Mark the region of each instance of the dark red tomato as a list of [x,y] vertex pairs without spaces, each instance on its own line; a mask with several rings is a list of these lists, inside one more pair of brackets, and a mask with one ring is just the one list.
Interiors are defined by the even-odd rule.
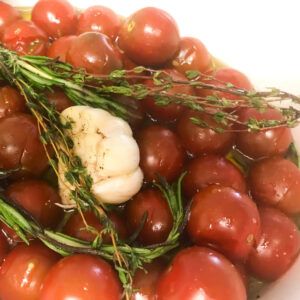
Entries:
[[[252,158],[257,159],[271,156],[284,154],[287,150],[292,141],[292,137],[291,130],[286,127],[280,128],[265,130],[258,132],[242,132],[237,134],[237,141],[236,139],[237,148],[246,155]],[[283,118],[281,112],[273,108],[267,108],[264,112],[260,112],[254,108],[249,108],[240,110],[239,115],[239,120],[246,123],[249,119],[262,120],[282,120]]]
[[80,35],[73,41],[70,47],[66,57],[67,62],[71,63],[74,67],[81,68],[85,68],[87,72],[95,74],[108,74],[113,70],[122,68],[122,63],[121,58],[118,53],[111,41],[106,35],[100,33],[92,32],[88,32]]
[[247,300],[245,287],[240,276],[234,266],[222,255],[208,248],[200,247],[191,247],[178,252],[167,271],[163,274],[158,283],[157,300],[193,300],[197,299],[206,300],[216,299],[221,300],[227,300],[231,299],[238,300]]
[[[1,222],[0,225],[1,231],[4,235],[5,236],[7,241],[10,246],[11,247],[17,246],[15,245],[18,243],[23,242],[23,241],[13,229],[9,227],[5,224]],[[27,238],[32,240],[32,239],[29,235]]]
[[203,189],[194,196],[192,202],[188,219],[187,228],[190,237],[197,245],[211,245],[225,254],[234,260],[245,261],[248,256],[250,251],[258,240],[260,235],[260,224],[259,213],[255,204],[246,194],[240,193],[229,187],[223,187],[215,185]]
[[121,28],[119,34],[119,45],[124,50],[126,55],[135,62],[140,65],[155,66],[161,65],[173,57],[179,48],[179,40],[180,42],[179,32],[176,23],[172,17],[161,9],[149,7],[139,10],[126,19]]
[[6,27],[11,24],[22,17],[20,13],[17,9],[6,3],[2,1],[0,1],[0,39],[1,39],[3,32],[5,28]]
[[67,53],[72,43],[76,37],[77,36],[72,35],[70,36],[64,36],[54,41],[50,46],[47,51],[47,56],[53,58],[58,58],[59,60],[60,61],[65,62]]
[[166,267],[164,261],[160,260],[154,260],[153,262],[143,265],[143,269],[138,269],[134,275],[133,280],[133,287],[134,291],[130,299],[133,300],[156,300],[157,298],[156,291],[158,282],[162,273]]
[[32,242],[29,246],[22,244],[17,245],[7,256],[0,269],[0,299],[13,300],[19,299],[26,300],[38,300],[43,282],[46,275],[50,269],[59,259],[59,255],[54,252],[45,246],[38,242]]
[[38,128],[35,120],[32,116],[25,114],[20,114],[7,117],[0,120],[0,167],[5,169],[20,168],[22,173],[37,175],[41,174],[48,166],[48,159],[44,149],[44,147],[40,140]]
[[199,40],[195,38],[189,37],[185,37],[180,39],[180,49],[176,57],[172,60],[172,65],[175,69],[183,74],[190,70],[194,70],[198,71],[202,73],[206,72],[211,66],[211,56],[204,44]]
[[64,300],[69,299],[92,300],[120,300],[122,293],[120,283],[113,269],[107,262],[100,258],[91,255],[77,254],[65,258],[59,261],[49,272],[45,279],[39,300]]
[[247,289],[249,285],[249,278],[246,268],[245,264],[241,263],[237,263],[234,265],[236,269],[240,275],[243,282],[246,288]]
[[143,218],[146,214],[146,220],[137,238],[138,241],[145,245],[149,245],[164,242],[167,238],[172,228],[173,224],[173,218],[167,201],[164,197],[160,191],[153,189],[148,189],[138,193],[138,194],[134,196],[132,200],[128,201],[125,207],[125,215],[127,222],[127,224],[132,233],[137,232],[142,224]]
[[29,55],[45,55],[47,46],[48,39],[45,33],[32,22],[25,20],[18,20],[9,26],[5,28],[2,40],[5,46],[9,49],[17,52],[22,55],[28,54]]
[[98,6],[93,6],[88,8],[83,12],[79,16],[77,28],[77,35],[85,32],[99,32],[104,34],[114,40],[115,39],[121,25],[121,20],[119,16],[111,9],[104,6],[96,5]]
[[178,138],[173,132],[165,127],[155,125],[151,125],[140,131],[137,139],[140,151],[140,165],[143,171],[145,179],[148,181],[152,181],[156,179],[158,174],[164,177],[169,181],[173,181],[179,175],[182,170],[185,158],[184,151]]
[[[26,111],[26,105],[25,100],[17,90],[9,86],[3,86],[5,87],[0,87],[0,118],[6,117],[15,114],[15,113],[24,112]],[[1,1],[0,4],[1,6]]]
[[0,231],[0,265],[1,265],[4,259],[9,251],[9,245],[7,239],[7,238],[4,233]]
[[[226,130],[226,129],[230,130],[230,127],[226,128],[222,125],[217,123],[213,118],[213,117],[207,114],[194,111],[186,111],[183,115],[179,120],[177,127],[177,132],[185,149],[192,154],[197,156],[198,155],[213,153],[214,154],[223,154],[229,151],[234,143],[235,139],[235,133]],[[196,118],[201,120],[207,123],[210,127],[215,128],[222,128],[226,131],[219,133],[209,128],[204,128],[197,125],[191,122],[191,118]]]
[[65,35],[69,35],[76,32],[77,17],[75,8],[66,0],[39,0],[35,5],[32,10],[31,18],[33,22],[46,32],[50,37],[56,38],[61,37]]
[[[254,90],[253,86],[248,78],[242,73],[234,69],[230,68],[220,68],[212,76],[216,79],[208,80],[203,81],[208,84],[212,84],[217,86],[220,87],[224,87],[229,83],[233,85],[238,88],[241,88],[247,90]],[[225,98],[231,100],[235,100],[240,99],[240,96],[231,94],[229,93],[209,90],[205,89],[196,89],[197,94],[201,96],[206,97],[204,96],[216,95],[220,98]]]
[[254,164],[251,169],[249,175],[249,180],[251,193],[255,200],[263,204],[274,206],[289,214],[295,214],[300,213],[300,170],[290,161],[280,157],[275,157],[271,158],[265,159]]
[[48,100],[54,107],[58,112],[61,112],[67,108],[74,105],[74,104],[66,95],[61,89],[57,88],[47,92],[46,93],[45,95]]
[[[142,104],[146,112],[149,113],[151,117],[157,120],[162,121],[168,121],[166,122],[175,121],[181,115],[185,108],[181,105],[177,104],[169,104],[165,106],[156,105],[154,97],[148,97],[142,100]],[[192,87],[185,85],[177,85],[165,92],[171,95],[178,94],[195,95]],[[185,76],[173,69],[169,69],[164,71],[174,80],[183,80],[183,81],[187,80]],[[152,80],[148,79],[144,84],[150,88],[155,86]]]
[[[84,240],[88,241],[92,241],[96,238],[97,234],[86,229],[84,222],[80,213],[74,213],[70,218],[65,225],[63,231],[68,235]],[[112,222],[115,228],[118,233],[120,239],[126,239],[127,235],[127,231],[126,226],[123,219],[116,213],[112,211],[108,213],[108,217]],[[100,233],[104,228],[104,227],[96,216],[93,212],[84,212],[83,215],[87,224],[96,230]],[[104,243],[111,243],[111,238],[107,233],[102,236]]]
[[62,209],[55,204],[57,203],[61,203],[61,200],[58,194],[50,185],[45,182],[41,180],[26,180],[15,182],[8,186],[6,190],[6,195],[13,201],[21,206],[26,210],[33,215],[40,224],[45,227],[55,227],[61,219],[62,215]]
[[288,217],[278,210],[273,208],[260,208],[261,228],[262,233],[260,239],[257,244],[256,248],[252,250],[247,263],[250,271],[255,276],[266,281],[271,281],[275,280],[285,273],[292,264],[299,253],[300,247],[300,234],[296,226]]
[[247,189],[245,179],[243,175],[240,170],[224,157],[216,155],[209,155],[201,157],[191,160],[187,168],[187,173],[183,181],[183,187],[185,194],[189,197],[191,197],[201,189],[213,184],[218,184],[222,186],[230,187],[240,192],[246,193]]

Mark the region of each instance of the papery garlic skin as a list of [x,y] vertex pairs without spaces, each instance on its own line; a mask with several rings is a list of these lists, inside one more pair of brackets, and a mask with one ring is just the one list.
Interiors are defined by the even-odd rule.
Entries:
[[[105,110],[93,108],[85,106],[72,106],[63,111],[60,118],[63,124],[70,122],[72,128],[65,130],[73,141],[74,145],[72,150],[74,154],[81,158],[82,163],[93,180],[93,184],[91,190],[97,200],[102,203],[119,204],[128,200],[140,190],[143,182],[143,174],[139,166],[140,157],[138,145],[133,137],[130,126],[123,120],[110,114]],[[70,197],[70,191],[74,188],[65,180],[65,167],[62,162],[58,162],[60,195],[64,204],[70,205],[75,203]]]

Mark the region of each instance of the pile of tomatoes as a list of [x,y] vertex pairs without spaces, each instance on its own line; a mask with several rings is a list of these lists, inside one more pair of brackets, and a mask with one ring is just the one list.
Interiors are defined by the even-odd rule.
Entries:
[[[280,127],[253,133],[232,124],[223,126],[224,132],[213,131],[213,127],[220,126],[212,116],[187,109],[177,103],[159,107],[151,96],[141,101],[124,97],[120,101],[133,103],[140,116],[131,124],[140,150],[140,164],[146,181],[142,190],[124,205],[108,213],[121,239],[125,241],[135,232],[140,229],[134,243],[142,246],[163,243],[172,229],[173,217],[164,195],[151,184],[159,174],[171,183],[177,180],[180,174],[187,171],[182,184],[187,217],[186,226],[181,238],[180,247],[166,257],[162,257],[144,266],[145,270],[138,270],[133,279],[134,292],[131,299],[186,300],[198,299],[233,300],[247,299],[248,277],[253,276],[267,282],[275,280],[287,271],[298,255],[300,248],[300,234],[292,218],[300,213],[300,170],[285,157],[292,140],[290,128]],[[65,0],[39,0],[33,8],[31,20],[24,20],[16,9],[0,0],[0,40],[4,46],[21,54],[44,55],[68,62],[77,68],[84,68],[92,74],[107,74],[116,69],[129,69],[141,65],[164,70],[175,80],[186,80],[186,70],[196,70],[214,77],[207,82],[220,86],[230,83],[237,87],[252,91],[253,87],[245,74],[230,68],[216,68],[209,52],[200,40],[190,37],[180,37],[178,27],[171,16],[158,8],[144,8],[123,19],[110,9],[102,6],[91,7],[80,13]],[[63,258],[38,241],[32,240],[29,245],[24,245],[13,230],[1,223],[0,248],[0,300],[39,300],[95,299],[116,300],[122,298],[122,289],[117,274],[110,263],[93,255],[77,254]],[[57,188],[48,179],[48,159],[39,137],[37,123],[26,106],[25,101],[16,89],[1,81],[0,92],[0,169],[15,170],[12,177],[2,182],[5,195],[29,212],[45,228],[57,229],[60,225],[62,232],[86,241],[93,241],[97,234],[87,230],[80,214],[74,211],[62,228],[63,210],[57,205],[61,202]],[[279,120],[283,118],[280,112],[270,107],[261,112],[253,108],[238,109],[239,120]],[[60,89],[46,92],[49,102],[60,112],[73,104]],[[215,93],[210,90],[198,89],[183,85],[174,87],[168,92],[206,97]],[[227,154],[234,148],[247,161],[249,170],[245,171],[228,159]],[[100,232],[104,227],[92,212],[87,211],[83,214],[88,224]],[[192,116],[203,120],[209,125],[206,129],[191,122]],[[238,96],[218,91],[217,95],[234,101]],[[110,236],[103,235],[104,243],[112,243]],[[143,84],[153,86],[152,80],[145,80]]]

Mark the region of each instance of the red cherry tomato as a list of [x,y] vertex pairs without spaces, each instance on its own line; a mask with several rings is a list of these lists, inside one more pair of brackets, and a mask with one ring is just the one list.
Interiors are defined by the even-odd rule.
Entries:
[[74,67],[81,68],[85,68],[87,72],[95,74],[108,74],[113,70],[122,68],[122,63],[121,58],[118,54],[111,41],[106,35],[100,33],[92,32],[88,32],[80,35],[73,41],[70,47],[66,57],[67,62],[71,63]]
[[[230,130],[230,127],[226,128],[214,120],[213,117],[205,113],[201,113],[194,111],[186,111],[183,115],[179,120],[177,127],[177,132],[180,138],[183,145],[187,151],[194,155],[208,154],[210,153],[219,154],[223,154],[229,151],[234,143],[235,137],[235,133],[226,130],[226,129]],[[196,118],[201,120],[207,123],[210,127],[215,128],[222,128],[226,131],[219,133],[209,128],[204,128],[197,125],[191,122],[191,118]]]
[[[15,114],[15,113],[24,112],[26,111],[26,105],[25,100],[17,90],[9,86],[3,86],[5,87],[0,87],[0,118],[6,117]],[[0,4],[1,6],[1,1]]]
[[226,300],[232,299],[237,300],[247,300],[245,287],[240,276],[234,266],[222,255],[210,249],[202,247],[191,247],[180,251],[174,258],[168,270],[163,274],[158,283],[157,300],[193,300],[198,299],[209,300],[211,299]]
[[138,193],[133,199],[128,202],[125,207],[125,214],[128,226],[132,233],[136,232],[142,224],[143,217],[146,215],[147,217],[145,222],[137,238],[138,241],[145,245],[149,245],[164,242],[167,238],[172,228],[173,224],[173,220],[171,212],[167,201],[164,197],[160,191],[152,189],[148,189]]
[[208,155],[206,156],[200,157],[192,160],[189,164],[187,168],[187,173],[183,181],[183,187],[185,194],[189,197],[191,197],[201,189],[213,184],[218,184],[222,186],[227,186],[232,188],[240,192],[245,193],[247,189],[245,179],[243,175],[240,170],[224,157],[216,155]]
[[14,300],[18,299],[27,300],[39,299],[40,291],[45,277],[49,270],[59,259],[59,255],[43,245],[37,242],[32,242],[29,246],[22,244],[17,245],[8,255],[2,265],[0,271],[0,298],[7,300]]
[[[261,132],[242,132],[237,134],[237,139],[236,143],[238,149],[246,155],[252,158],[257,159],[276,155],[280,154],[284,154],[287,150],[292,141],[291,129],[284,127],[283,128],[279,128],[260,131]],[[250,118],[258,120],[282,120],[283,118],[282,114],[278,110],[271,108],[267,108],[264,112],[260,112],[254,108],[249,108],[240,110],[239,115],[239,120],[243,122],[247,122]]]
[[[74,213],[70,218],[65,225],[63,231],[68,235],[84,240],[88,241],[92,241],[96,238],[97,234],[86,229],[84,222],[80,213]],[[113,212],[109,212],[108,215],[109,218],[112,222],[115,228],[118,233],[120,239],[126,239],[127,235],[127,230],[124,221],[117,213]],[[84,212],[83,215],[87,224],[92,227],[100,233],[104,228],[104,227],[94,213],[90,212]],[[102,236],[104,243],[111,243],[111,238],[108,233]]]
[[210,68],[211,64],[211,56],[203,43],[199,40],[195,38],[189,37],[185,37],[180,39],[180,49],[176,57],[172,60],[172,65],[175,69],[183,74],[185,74],[187,71],[194,70],[198,71],[202,73],[206,72]]
[[245,194],[240,193],[229,187],[223,187],[215,185],[203,189],[194,196],[192,202],[188,220],[187,229],[190,237],[197,245],[206,244],[211,245],[223,252],[232,259],[244,261],[247,257],[251,249],[259,238],[260,230],[260,222],[258,210],[254,202]]
[[50,37],[56,38],[75,33],[77,21],[76,11],[72,5],[67,1],[65,0],[39,0],[32,9],[31,20],[47,33]]
[[79,16],[77,28],[77,35],[86,32],[98,32],[102,33],[106,35],[112,39],[115,39],[121,25],[121,20],[119,16],[115,12],[109,8],[102,6],[98,5],[87,8],[84,12],[82,12]]
[[70,36],[64,36],[54,41],[50,46],[47,51],[47,56],[53,58],[58,58],[60,61],[65,62],[67,53],[70,47],[72,42],[76,39],[76,36],[72,35]]
[[273,157],[259,161],[252,166],[249,174],[249,178],[251,193],[254,199],[264,204],[274,206],[285,212],[285,213],[292,214],[300,213],[300,170],[290,161],[280,157]]
[[45,170],[48,165],[48,159],[45,152],[44,147],[40,141],[39,134],[36,122],[32,116],[25,114],[20,114],[7,117],[0,120],[0,167],[6,169],[21,168],[20,173],[39,175]]
[[177,26],[173,18],[163,10],[151,7],[147,7],[139,10],[126,19],[121,28],[119,34],[119,45],[124,50],[126,55],[136,63],[143,65],[156,66],[161,65],[173,57],[179,48],[179,43],[180,39]]
[[[177,104],[169,104],[165,106],[160,106],[155,103],[155,97],[150,97],[150,96],[142,100],[142,104],[144,108],[145,112],[149,113],[151,117],[157,120],[169,122],[174,121],[181,115],[185,108],[181,105]],[[170,95],[179,94],[194,95],[192,87],[184,85],[178,86],[178,85],[165,92]],[[181,74],[175,70],[171,69],[167,69],[169,70],[165,70],[168,74],[173,80],[187,80],[186,77]],[[149,87],[153,87],[155,86],[152,80],[148,79],[144,84]]]
[[9,26],[5,28],[2,40],[4,44],[8,49],[13,50],[17,52],[22,55],[28,54],[29,55],[46,55],[47,41],[48,39],[44,32],[33,23],[34,22],[23,20],[18,20]]
[[121,300],[121,288],[120,283],[115,273],[110,265],[102,259],[91,255],[77,254],[65,258],[61,260],[53,267],[45,278],[39,300],[64,300],[69,299],[92,300]]
[[54,107],[58,112],[61,112],[67,108],[74,105],[74,104],[66,95],[63,91],[57,88],[55,89],[54,89],[45,93],[45,95],[48,100]]
[[248,266],[250,271],[257,277],[263,280],[270,281],[276,280],[278,278],[286,272],[292,264],[299,253],[300,247],[300,234],[296,226],[288,217],[278,210],[273,208],[263,208],[260,210],[261,226],[262,235],[255,248],[251,253],[248,260]]
[[6,191],[6,195],[13,201],[21,206],[35,217],[38,222],[43,226],[52,228],[56,226],[60,220],[62,216],[62,209],[55,204],[57,203],[61,203],[61,199],[55,190],[45,182],[41,180],[26,180],[22,181],[17,181],[7,187]]
[[1,265],[4,259],[9,251],[9,244],[7,240],[7,238],[4,233],[0,231],[0,265]]
[[173,132],[165,127],[155,125],[151,125],[141,130],[137,139],[140,150],[140,164],[146,180],[151,181],[157,179],[158,174],[166,178],[166,180],[171,181],[175,179],[180,173],[183,167],[185,157],[183,149],[179,140]]
[[6,3],[2,1],[0,1],[0,39],[1,39],[3,32],[5,28],[6,27],[11,24],[22,17],[20,13],[17,9]]

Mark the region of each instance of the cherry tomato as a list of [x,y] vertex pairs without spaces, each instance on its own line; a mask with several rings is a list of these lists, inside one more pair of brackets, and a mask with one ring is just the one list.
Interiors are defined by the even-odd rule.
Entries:
[[47,92],[46,93],[45,95],[48,100],[55,108],[58,112],[61,112],[67,108],[74,105],[74,104],[66,95],[61,89],[57,88]]
[[[15,113],[24,112],[26,111],[26,105],[25,100],[17,90],[9,86],[3,86],[5,87],[0,87],[0,118],[6,117],[15,114]],[[1,6],[1,1],[0,4]]]
[[59,261],[49,272],[45,279],[39,300],[64,300],[69,299],[92,300],[121,300],[121,288],[120,283],[115,273],[110,265],[102,259],[91,255],[77,254],[65,258]]
[[189,37],[185,37],[180,39],[180,49],[176,57],[172,60],[172,65],[175,69],[183,74],[185,74],[187,71],[194,70],[198,71],[202,73],[206,72],[210,68],[211,64],[211,56],[203,43],[199,40],[195,38]]
[[300,247],[300,234],[296,226],[288,217],[278,210],[273,208],[263,208],[260,210],[261,226],[262,235],[255,249],[253,249],[249,257],[248,264],[249,270],[257,277],[263,280],[270,281],[276,280],[278,278],[286,272],[292,264],[299,253]]
[[1,265],[4,259],[9,251],[9,244],[6,237],[4,233],[0,231],[0,265]]
[[160,258],[149,263],[143,265],[143,269],[138,269],[135,273],[133,279],[133,287],[134,291],[130,299],[133,300],[157,300],[156,290],[159,279],[166,267],[164,262]]
[[22,55],[28,54],[29,55],[46,55],[47,41],[48,39],[45,33],[32,22],[24,20],[18,20],[9,26],[5,28],[2,40],[5,46],[9,49],[17,52]]
[[[92,241],[96,238],[97,234],[86,229],[84,222],[80,213],[76,212],[76,213],[72,215],[65,225],[63,231],[68,235],[84,240],[88,241]],[[120,239],[126,239],[127,235],[127,231],[126,226],[123,219],[116,213],[112,211],[108,213],[108,217],[112,222],[115,228],[118,233]],[[104,228],[104,227],[94,213],[88,211],[83,213],[83,215],[87,224],[92,227],[100,233]],[[111,243],[111,238],[107,233],[102,236],[104,243]]]
[[65,0],[39,0],[35,5],[32,10],[31,18],[33,22],[46,32],[50,37],[56,38],[75,33],[77,21],[76,11],[72,5],[67,1]]
[[86,32],[98,32],[102,33],[106,35],[112,39],[115,39],[121,25],[121,20],[119,16],[115,12],[109,8],[102,6],[98,5],[87,8],[84,12],[82,12],[79,16],[77,28],[77,35]]
[[188,219],[187,229],[190,237],[197,245],[206,244],[211,245],[233,259],[243,261],[247,258],[251,249],[259,238],[260,230],[260,222],[258,210],[254,202],[245,194],[240,193],[229,187],[223,187],[215,185],[203,189],[194,196],[192,202]]
[[66,57],[67,62],[71,63],[74,67],[81,68],[85,68],[87,72],[95,74],[108,74],[113,70],[122,68],[122,63],[121,58],[118,54],[111,41],[106,35],[100,33],[92,32],[88,32],[80,35],[73,41],[70,47]]
[[18,299],[27,300],[35,300],[39,299],[40,291],[45,277],[49,270],[59,259],[59,255],[54,252],[40,243],[38,242],[32,242],[29,246],[22,244],[17,245],[8,255],[2,265],[0,271],[0,298],[4,300],[14,300]]
[[21,206],[26,210],[33,215],[40,224],[45,227],[50,227],[52,228],[56,226],[60,220],[62,216],[62,209],[55,204],[57,203],[61,203],[61,199],[55,190],[45,182],[41,180],[34,180],[30,179],[32,180],[17,181],[8,186],[6,190],[6,195],[13,201]]
[[19,11],[18,10],[7,3],[0,1],[0,40],[5,28],[6,27],[22,17]]
[[189,197],[191,197],[201,189],[213,184],[218,184],[222,186],[227,186],[232,188],[240,192],[246,192],[247,188],[246,187],[245,179],[243,175],[238,168],[225,158],[221,156],[215,155],[209,155],[201,157],[191,160],[187,168],[187,173],[183,181],[183,187],[185,194]]
[[45,170],[48,165],[48,160],[43,146],[40,140],[37,125],[35,120],[32,116],[25,114],[17,114],[19,115],[10,116],[0,120],[0,167],[6,169],[21,168],[20,173],[39,175]]
[[[181,105],[175,103],[164,106],[157,105],[155,102],[155,97],[150,96],[142,100],[142,104],[146,112],[150,114],[151,117],[157,120],[162,121],[168,121],[166,122],[174,121],[181,115],[185,108]],[[192,87],[184,85],[178,85],[165,92],[170,95],[179,94],[194,95]],[[187,80],[185,76],[173,69],[169,69],[164,71],[174,80]],[[150,88],[155,86],[152,80],[148,79],[144,84]]]
[[149,245],[164,242],[167,238],[172,228],[173,224],[173,220],[171,212],[167,201],[164,197],[160,191],[153,189],[148,189],[138,193],[138,194],[133,197],[133,199],[128,202],[125,207],[125,214],[128,226],[132,233],[133,233],[140,229],[144,216],[146,216],[146,220],[137,238],[138,241],[145,245]]
[[137,139],[140,151],[140,164],[146,180],[151,181],[157,179],[158,174],[166,178],[166,180],[171,181],[175,179],[180,173],[183,167],[185,157],[183,149],[179,140],[173,132],[165,127],[155,125],[151,125],[141,130]]
[[72,42],[76,39],[76,36],[72,35],[68,36],[64,36],[54,41],[50,46],[47,51],[47,56],[53,58],[58,58],[59,61],[65,62],[67,53],[70,47]]
[[[284,154],[287,150],[292,141],[291,129],[284,127],[282,128],[278,128],[260,131],[261,132],[242,132],[237,134],[237,141],[236,139],[237,148],[246,155],[252,158],[257,159],[276,155],[280,154]],[[239,120],[246,123],[249,119],[262,120],[282,120],[283,118],[282,114],[277,110],[273,108],[267,108],[264,112],[260,112],[254,108],[249,108],[240,110],[239,115]]]
[[252,166],[249,174],[249,178],[251,193],[254,199],[264,204],[274,206],[289,214],[295,214],[300,212],[300,170],[290,161],[280,157],[273,157],[259,161]]
[[173,18],[163,10],[151,7],[147,7],[139,10],[126,19],[121,28],[119,34],[119,45],[124,50],[126,55],[137,64],[153,66],[157,66],[166,62],[174,56],[179,47],[180,38],[177,26]]
[[211,249],[200,247],[191,247],[180,251],[174,258],[170,266],[160,279],[158,284],[157,295],[157,300],[193,300],[198,299],[209,300],[211,299],[226,300],[232,299],[237,300],[247,300],[245,287],[240,276],[235,268],[225,257]]
[[[226,128],[222,125],[216,122],[213,117],[207,114],[194,111],[186,111],[183,115],[179,120],[177,127],[177,132],[180,138],[183,145],[187,151],[194,155],[208,154],[210,153],[219,154],[223,154],[229,151],[234,143],[235,137],[235,133],[226,130],[231,128]],[[222,128],[226,131],[219,133],[212,129],[208,128],[204,128],[197,125],[192,122],[191,118],[199,119],[207,123],[210,127],[215,128]]]

